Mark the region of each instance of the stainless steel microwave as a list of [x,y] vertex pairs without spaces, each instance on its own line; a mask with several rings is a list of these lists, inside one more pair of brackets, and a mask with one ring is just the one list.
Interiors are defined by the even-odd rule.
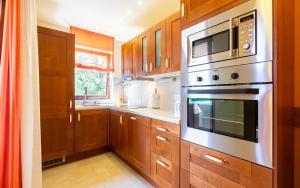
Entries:
[[[272,0],[250,0],[234,8],[186,29],[182,31],[182,45],[183,52],[182,56],[183,72],[191,72],[201,70],[206,70],[212,68],[224,67],[245,64],[269,61],[272,60]],[[202,67],[195,70],[195,66]]]

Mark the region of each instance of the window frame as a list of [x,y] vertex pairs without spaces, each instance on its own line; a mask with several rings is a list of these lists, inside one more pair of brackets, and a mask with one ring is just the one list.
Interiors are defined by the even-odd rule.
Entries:
[[[87,95],[86,98],[86,100],[96,100],[111,99],[111,89],[112,80],[111,82],[113,70],[114,69],[113,67],[111,68],[113,69],[108,71],[94,70],[88,68],[80,67],[76,67],[76,65],[75,64],[75,68],[81,69],[89,71],[94,71],[103,73],[107,74],[106,79],[106,95],[104,96]],[[110,56],[112,62],[113,61],[113,54],[111,51],[106,51],[98,49],[91,48],[77,45],[75,47],[75,57],[77,51],[82,53],[91,54],[93,53],[88,53],[88,51],[92,51],[97,52],[95,53],[99,55],[104,54],[108,54],[106,55]],[[74,92],[75,100],[84,100],[84,95],[77,95]],[[75,83],[75,78],[74,80],[74,85]],[[113,62],[112,63],[112,67],[113,66],[113,63]],[[74,71],[75,73],[75,70]]]

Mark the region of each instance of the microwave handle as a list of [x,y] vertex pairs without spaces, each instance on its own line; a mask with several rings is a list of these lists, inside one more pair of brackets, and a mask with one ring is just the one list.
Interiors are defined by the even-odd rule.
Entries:
[[236,38],[237,38],[236,35],[236,29],[238,26],[237,22],[236,24],[236,19],[230,19],[230,31],[229,29],[230,33],[230,50],[229,48],[230,57],[236,57],[237,53],[236,55],[236,46],[235,48]]

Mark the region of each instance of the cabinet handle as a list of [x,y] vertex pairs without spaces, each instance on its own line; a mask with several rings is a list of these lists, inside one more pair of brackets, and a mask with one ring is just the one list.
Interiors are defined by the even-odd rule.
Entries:
[[157,160],[156,163],[166,168],[170,168],[168,167],[170,166],[165,163],[159,160]]
[[160,140],[164,141],[168,141],[168,139],[160,136],[156,136],[157,139]]
[[185,7],[184,2],[182,2],[181,7],[181,17],[184,18],[185,14]]
[[202,155],[204,156],[203,157],[209,160],[220,164],[227,163],[227,161],[217,158],[206,153]]
[[160,131],[165,132],[170,131],[168,129],[159,127],[156,127],[156,129]]
[[169,68],[169,60],[170,59],[166,58],[166,68]]
[[77,116],[78,121],[79,123],[81,119],[80,114],[79,112],[78,114],[78,118]]
[[123,122],[123,120],[122,122],[123,118],[123,115],[120,115],[120,123],[122,126]]
[[130,117],[131,118],[129,119],[136,120],[138,119],[134,117]]
[[70,100],[70,104],[69,105],[71,110],[73,107],[73,102],[74,101]]
[[149,71],[152,72],[152,61],[149,65]]
[[72,114],[70,114],[70,124],[72,124]]

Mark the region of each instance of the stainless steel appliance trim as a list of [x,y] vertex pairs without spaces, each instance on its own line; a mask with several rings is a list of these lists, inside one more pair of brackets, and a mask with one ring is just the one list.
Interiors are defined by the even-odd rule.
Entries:
[[[272,61],[267,62],[257,63],[228,67],[209,70],[201,71],[186,73],[182,73],[181,78],[181,86],[203,86],[216,85],[237,84],[260,83],[268,83],[273,81],[272,72]],[[238,74],[239,78],[233,79],[230,75],[234,73]],[[212,80],[212,75],[218,75],[220,80]],[[200,76],[202,79],[200,82],[198,79]]]
[[[257,164],[271,168],[273,167],[273,84],[258,84],[256,85],[247,85],[225,86],[197,87],[185,87],[181,89],[182,102],[181,120],[182,124],[181,129],[181,138],[184,140],[210,148],[215,150],[247,160]],[[187,122],[187,99],[190,97],[194,97],[206,99],[223,99],[246,100],[258,100],[258,142],[256,143],[209,132],[191,128],[188,127]],[[188,94],[188,90],[211,89],[242,89],[240,88],[249,89],[258,89],[260,93],[255,95],[249,94]]]
[[[273,36],[272,27],[272,0],[250,0],[232,9],[222,13],[214,17],[193,26],[182,31],[182,62],[181,69],[184,73],[202,70],[230,66],[246,64],[259,62],[272,61],[273,48],[273,44],[272,40]],[[257,52],[256,55],[239,58],[232,59],[224,61],[217,62],[204,64],[196,66],[189,66],[188,61],[191,60],[189,55],[190,45],[189,36],[219,24],[248,13],[253,11],[256,10],[256,48]]]

